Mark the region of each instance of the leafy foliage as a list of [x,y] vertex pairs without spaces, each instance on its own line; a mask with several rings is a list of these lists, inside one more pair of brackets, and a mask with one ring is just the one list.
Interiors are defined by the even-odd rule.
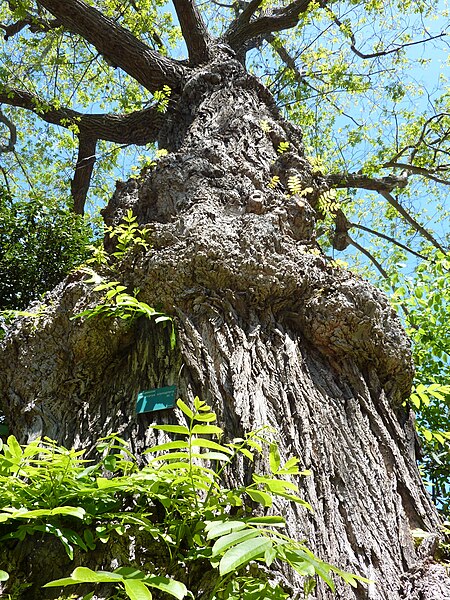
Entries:
[[325,215],[336,212],[341,206],[339,201],[337,198],[337,193],[335,189],[331,189],[319,195],[317,206],[318,210]]
[[[449,181],[449,99],[445,67],[449,55],[445,37],[448,17],[447,3],[436,0],[405,1],[353,0],[348,3],[309,3],[307,10],[294,18],[296,29],[277,30],[257,40],[247,58],[247,68],[261,77],[288,118],[303,127],[306,149],[316,173],[358,173],[375,178],[392,173],[408,175],[408,187],[394,191],[401,207],[434,230],[442,248],[447,249],[449,209],[445,202]],[[15,87],[40,93],[33,106],[36,113],[5,105],[5,116],[13,118],[19,132],[16,151],[5,154],[1,172],[16,199],[17,209],[29,198],[47,198],[40,206],[56,214],[59,210],[47,199],[56,194],[67,198],[80,127],[75,118],[57,127],[39,119],[51,107],[67,106],[90,112],[94,109],[127,113],[148,107],[148,94],[133,78],[110,64],[93,47],[60,26],[51,26],[49,17],[35,1],[3,2],[0,7],[0,21],[5,30],[27,18],[29,27],[5,35],[0,58],[0,93]],[[374,260],[347,250],[347,260],[362,273],[373,276],[373,265],[383,265],[383,273],[392,275],[398,298],[409,310],[404,320],[414,341],[418,376],[412,402],[420,411],[418,420],[426,451],[425,470],[433,485],[434,496],[448,512],[448,373],[448,267],[445,255],[433,255],[410,221],[404,219],[398,209],[376,192],[350,191],[345,208],[349,221],[366,228],[359,234]],[[142,0],[125,4],[110,0],[99,0],[95,6],[162,56],[185,56],[180,30],[163,0]],[[90,197],[97,203],[108,199],[113,178],[127,177],[136,162],[136,147],[100,141]],[[95,314],[111,314],[131,320],[139,314],[155,315],[154,310],[124,288],[115,278],[102,284],[105,298]],[[28,278],[28,272],[39,272],[37,261],[25,267],[32,253],[15,251],[13,246],[8,268],[13,277],[24,267],[24,289],[14,277],[4,288],[2,306],[24,308],[26,294],[41,294]],[[242,3],[197,3],[212,36],[220,36],[243,7]],[[319,198],[319,209],[330,223],[340,204],[332,192]],[[403,263],[409,271],[416,267],[404,258],[412,251],[416,257],[432,257],[421,265],[410,282],[401,272]],[[153,93],[160,112],[170,109],[171,90],[166,86]],[[264,18],[264,10],[281,9],[282,3],[265,1],[255,7],[254,19]],[[96,254],[99,264],[112,264],[101,248]],[[58,240],[39,241],[44,248],[58,247]],[[278,154],[289,152],[289,141],[278,144]],[[302,193],[298,182],[290,181],[291,193]],[[150,144],[145,151],[151,155],[146,165],[152,164],[154,149]],[[55,235],[65,230],[65,222],[51,231]],[[25,239],[29,232],[23,229],[17,240]],[[268,187],[276,187],[279,183],[274,176]],[[402,246],[391,246],[392,239],[402,241]],[[252,490],[263,499],[264,489]],[[13,232],[13,226],[7,223],[5,232]],[[262,131],[268,131],[268,123],[261,123]]]
[[[122,589],[131,600],[152,598],[149,588],[157,588],[181,600],[189,593],[185,582],[174,579],[172,574],[184,572],[183,565],[190,569],[207,561],[214,586],[210,595],[211,600],[251,598],[257,593],[268,593],[265,597],[280,600],[288,596],[261,571],[256,572],[249,567],[256,562],[271,567],[274,560],[285,562],[307,579],[318,576],[334,589],[333,572],[352,586],[365,579],[344,572],[318,559],[305,545],[286,536],[284,518],[277,515],[253,516],[248,504],[271,507],[273,498],[280,496],[298,503],[308,509],[308,505],[298,494],[298,488],[290,477],[309,474],[298,469],[298,459],[293,457],[282,464],[276,443],[267,438],[270,430],[255,431],[225,444],[221,441],[222,431],[215,423],[216,416],[205,403],[196,398],[192,408],[179,399],[177,405],[187,420],[187,425],[153,425],[156,430],[175,435],[178,439],[159,444],[147,450],[148,464],[140,468],[124,440],[114,434],[99,441],[97,448],[103,458],[96,464],[83,458],[84,452],[65,449],[48,440],[37,440],[21,447],[12,435],[2,446],[0,453],[0,542],[23,539],[38,532],[58,537],[70,559],[74,559],[74,549],[87,553],[113,535],[131,534],[136,527],[151,539],[161,541],[167,552],[167,561],[152,573],[146,573],[135,565],[122,565],[112,572],[76,566],[69,577],[47,583],[47,587],[62,587],[85,583],[110,583]],[[254,474],[252,484],[234,489],[227,488],[224,483],[226,471],[238,460],[251,460],[268,451],[270,475]]]
[[147,240],[147,229],[139,227],[137,223],[137,217],[133,215],[132,211],[128,209],[127,213],[119,224],[115,226],[104,226],[105,236],[111,240],[115,240],[115,249],[110,253],[106,251],[102,239],[95,244],[89,245],[89,249],[92,255],[86,262],[88,264],[106,265],[112,268],[133,248],[141,248],[145,250],[149,249],[150,245]]
[[[175,330],[172,318],[162,313],[157,311],[146,303],[138,299],[139,289],[135,289],[132,294],[127,292],[127,286],[123,285],[118,281],[107,280],[90,267],[84,266],[80,270],[90,276],[85,282],[96,284],[92,292],[104,292],[102,298],[92,307],[85,309],[70,319],[99,317],[106,318],[118,318],[131,324],[139,317],[143,316],[149,319],[154,319],[156,323],[170,322],[171,326],[170,340],[172,348],[176,345]],[[97,264],[106,268],[109,274],[116,274],[117,268],[121,260],[134,248],[148,250],[150,246],[146,239],[147,230],[138,226],[136,218],[130,209],[120,223],[114,227],[110,226],[106,227],[108,238],[116,240],[116,246],[114,251],[110,253],[106,252],[103,245],[89,245],[92,255],[86,262]]]
[[55,286],[75,267],[85,260],[89,254],[88,246],[93,237],[92,230],[84,219],[70,212],[63,201],[35,196],[23,201],[15,200],[4,190],[0,188],[0,278],[2,283],[0,291],[0,310],[13,309],[23,309],[46,292]]
[[[88,308],[72,317],[70,319],[99,317],[106,318],[117,318],[126,321],[130,324],[140,317],[143,316],[149,319],[154,319],[155,323],[170,322],[171,326],[170,341],[173,349],[176,342],[175,330],[172,318],[156,310],[137,298],[139,290],[134,290],[133,295],[126,292],[127,287],[122,285],[117,281],[107,281],[95,286],[93,292],[104,291],[104,295],[94,307]],[[94,282],[98,281],[99,277],[94,271],[87,271],[93,276],[87,281]]]
[[[415,276],[397,287],[393,299],[398,307],[405,310],[405,319],[408,333],[412,339],[414,356],[417,367],[416,384],[410,400],[417,412],[417,422],[424,449],[423,465],[425,477],[431,484],[433,497],[445,515],[449,516],[450,506],[450,332],[449,326],[450,290],[450,259],[439,251],[429,254],[429,260],[419,265]],[[394,285],[399,278],[392,277]]]

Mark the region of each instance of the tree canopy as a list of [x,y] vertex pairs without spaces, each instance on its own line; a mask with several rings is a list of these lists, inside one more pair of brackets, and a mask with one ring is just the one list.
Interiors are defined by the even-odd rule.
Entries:
[[337,199],[347,219],[340,218],[334,244],[339,248],[349,245],[350,229],[357,244],[361,232],[370,233],[374,256],[388,273],[403,256],[406,247],[397,246],[388,258],[381,255],[376,231],[389,236],[418,254],[424,242],[444,247],[448,212],[442,199],[446,191],[449,117],[445,67],[447,56],[447,10],[443,2],[310,1],[278,2],[187,2],[114,1],[57,3],[19,0],[6,2],[1,6],[0,21],[4,33],[0,77],[4,141],[2,174],[4,183],[15,197],[37,190],[67,198],[72,194],[75,212],[83,212],[86,193],[93,204],[107,200],[113,180],[121,174],[125,178],[148,159],[149,151],[136,149],[156,143],[162,121],[161,114],[177,93],[182,75],[208,59],[208,38],[231,49],[265,84],[290,119],[302,126],[308,155],[338,191]]

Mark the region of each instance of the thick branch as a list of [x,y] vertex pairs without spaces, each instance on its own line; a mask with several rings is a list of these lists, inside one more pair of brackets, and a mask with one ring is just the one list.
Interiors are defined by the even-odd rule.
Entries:
[[167,58],[152,50],[145,44],[136,38],[132,33],[115,23],[93,7],[80,0],[39,0],[39,3],[57,18],[65,28],[81,36],[95,47],[109,62],[122,69],[147,89],[153,91],[161,89],[164,84],[168,85],[174,90],[178,89],[184,69],[177,61]]
[[270,33],[263,36],[266,41],[271,44],[274,50],[280,58],[286,65],[294,74],[295,79],[299,82],[303,82],[303,77],[296,64],[295,60],[289,53],[284,46],[279,44],[275,44],[276,38],[272,33]]
[[0,110],[0,122],[4,124],[8,127],[10,134],[9,140],[8,144],[4,145],[0,145],[0,153],[5,153],[14,151],[14,148],[17,140],[17,136],[16,127],[12,121]]
[[427,257],[413,250],[404,244],[392,237],[381,232],[372,229],[358,223],[350,222],[342,210],[338,209],[335,214],[335,224],[334,235],[332,240],[332,244],[334,248],[341,251],[346,249],[348,245],[354,242],[349,235],[349,229],[356,228],[376,236],[396,245],[406,251],[423,260],[428,260]]
[[330,187],[339,188],[352,188],[372,190],[381,192],[384,191],[389,192],[396,188],[404,188],[407,184],[407,177],[403,176],[390,175],[382,178],[374,178],[358,173],[337,173],[324,176],[324,178]]
[[71,183],[71,191],[74,204],[73,211],[77,214],[84,214],[84,209],[93,169],[96,158],[96,147],[97,139],[81,134],[79,137],[79,148],[74,177]]
[[248,2],[241,14],[239,16],[237,20],[239,24],[248,23],[251,19],[258,8],[262,4],[263,0],[252,0]]
[[[161,126],[164,120],[163,115],[154,107],[124,115],[106,114],[83,114],[68,108],[55,108],[38,97],[24,90],[0,88],[0,101],[18,107],[30,110],[47,122],[68,128],[74,126],[78,129],[79,147],[78,157],[74,177],[71,183],[71,190],[74,203],[74,213],[83,214],[85,203],[95,161],[96,140],[101,139],[121,144],[130,144],[143,145],[156,140]],[[15,139],[12,129],[9,145],[13,150]],[[0,111],[0,121],[4,122],[9,126],[1,117]]]
[[76,125],[78,129],[93,138],[124,144],[144,145],[156,140],[160,128],[164,119],[163,115],[154,107],[152,107],[125,115],[109,114],[84,114],[68,108],[55,108],[38,97],[24,90],[2,87],[0,91],[0,102],[32,111],[47,122],[65,127]]
[[307,11],[311,3],[311,0],[296,0],[283,8],[275,9],[271,15],[265,15],[256,19],[251,22],[251,17],[261,2],[254,0],[247,8],[230,26],[224,37],[225,41],[237,52],[250,40],[256,37],[276,31],[292,28],[296,26],[299,20],[299,15]]
[[204,22],[194,0],[173,0],[174,5],[188,51],[191,64],[199,64],[207,61],[210,57],[210,37]]
[[330,187],[339,188],[354,188],[378,191],[401,215],[411,226],[433,245],[444,253],[446,252],[433,236],[409,214],[409,212],[394,198],[390,192],[396,188],[404,188],[407,184],[407,177],[391,175],[383,178],[372,178],[359,174],[331,174],[323,177]]

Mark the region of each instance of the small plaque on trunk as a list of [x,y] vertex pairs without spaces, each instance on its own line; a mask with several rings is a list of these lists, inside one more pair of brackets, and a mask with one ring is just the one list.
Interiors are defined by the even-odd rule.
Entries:
[[142,391],[138,393],[136,408],[136,413],[138,414],[157,411],[172,408],[175,406],[175,402],[176,386],[169,386],[167,387],[159,388],[146,391]]

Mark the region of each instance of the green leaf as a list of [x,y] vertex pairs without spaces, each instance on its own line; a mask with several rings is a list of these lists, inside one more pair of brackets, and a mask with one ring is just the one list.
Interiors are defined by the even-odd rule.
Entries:
[[347,572],[335,567],[332,567],[332,571],[339,575],[344,581],[350,585],[355,588],[357,587],[359,581],[369,584],[374,583],[372,580]]
[[212,548],[212,557],[216,556],[226,550],[230,547],[235,545],[240,542],[260,536],[260,531],[257,529],[246,529],[241,530],[232,532],[217,539]]
[[246,456],[252,463],[254,459],[254,455],[247,449],[243,447],[239,449],[239,452],[245,456]]
[[172,324],[170,332],[170,346],[171,350],[175,349],[176,345],[176,336],[175,327],[172,321]]
[[433,437],[433,433],[430,430],[423,428],[422,427],[421,432],[427,441],[431,441]]
[[114,570],[114,573],[120,575],[124,578],[131,579],[143,579],[146,577],[145,573],[133,567],[127,567],[123,566]]
[[270,567],[273,562],[277,557],[277,552],[275,548],[271,547],[266,550],[264,556],[264,561],[267,566]]
[[200,457],[207,460],[214,460],[224,462],[230,462],[230,458],[229,455],[226,455],[222,453],[216,452],[203,452],[205,453],[197,454],[196,454],[192,456]]
[[189,419],[193,419],[194,415],[193,411],[188,407],[182,399],[178,399],[176,403],[178,407]]
[[[298,466],[299,460],[297,457],[291,457],[291,458],[287,460],[285,464],[280,468],[278,472],[284,474],[300,474]],[[303,471],[302,474],[304,475],[308,475],[312,472],[308,471]]]
[[90,529],[86,529],[83,533],[83,538],[87,547],[91,550],[95,550],[96,547],[94,535]]
[[152,464],[163,461],[173,461],[181,459],[188,460],[190,455],[187,451],[180,451],[178,452],[169,452],[157,457],[153,458],[150,462],[150,464]]
[[220,521],[207,521],[206,524],[205,530],[207,533],[207,539],[210,540],[218,537],[232,532],[241,530],[247,527],[246,523],[243,521],[224,520]]
[[311,565],[316,573],[328,586],[334,593],[335,587],[333,580],[330,578],[331,565],[319,560],[314,554],[305,548],[304,550],[296,549],[291,549],[287,554],[289,562],[291,563],[295,570],[300,573],[303,568],[303,564],[305,561]]
[[81,507],[64,506],[62,507],[58,507],[51,510],[51,516],[59,514],[62,515],[75,517],[79,519],[83,519],[86,513],[85,509]]
[[173,596],[179,600],[183,600],[183,598],[187,595],[188,591],[184,584],[176,580],[171,579],[167,577],[155,576],[147,577],[145,582],[149,585]]
[[79,580],[78,582],[70,577],[68,578],[64,578],[51,581],[44,585],[42,586],[46,588],[55,587],[65,587],[71,585],[75,585],[79,584]]
[[10,435],[7,439],[7,445],[9,449],[9,450],[14,458],[21,458],[22,456],[22,450],[19,444],[16,439],[13,435]]
[[272,541],[265,537],[257,537],[246,541],[245,541],[229,549],[222,558],[219,564],[219,572],[222,577],[228,573],[236,571],[241,567],[247,564],[252,560],[263,557],[266,551],[272,548]]
[[9,575],[6,571],[2,570],[0,570],[0,581],[7,581],[9,579]]
[[179,425],[151,425],[150,428],[171,433],[173,433],[185,435],[189,435],[190,433],[189,429],[187,427]]
[[218,450],[220,452],[226,453],[232,456],[233,452],[229,448],[218,443],[212,440],[204,438],[191,438],[191,447],[199,447]]
[[145,584],[142,581],[133,579],[125,579],[123,582],[126,592],[130,600],[152,600],[152,595]]
[[256,483],[265,485],[271,492],[276,493],[286,493],[288,490],[293,491],[298,491],[298,486],[291,482],[283,479],[257,475],[258,474],[253,474],[253,479]]
[[269,449],[269,461],[270,469],[273,474],[277,473],[280,466],[280,456],[278,446],[276,443],[271,443]]
[[299,496],[293,494],[283,493],[277,492],[276,496],[279,496],[296,503],[302,506],[306,509],[312,512],[313,512],[313,509],[311,505]]
[[314,590],[316,586],[316,582],[314,578],[310,577],[304,582],[304,590],[305,600],[307,600],[312,591]]
[[172,318],[168,316],[164,315],[155,318],[155,323],[159,323],[168,321],[172,321]]
[[261,453],[262,451],[262,445],[252,439],[247,439],[246,442],[246,444],[254,449],[258,452]]
[[168,442],[167,443],[154,446],[144,451],[143,454],[147,454],[156,452],[161,451],[177,449],[188,449],[189,445],[187,441],[179,440]]
[[286,522],[284,518],[280,516],[274,515],[265,515],[263,516],[253,517],[246,519],[246,523],[257,524],[269,525],[278,526],[285,526]]
[[202,422],[213,422],[217,420],[215,413],[209,412],[205,414],[201,414],[197,413],[195,416],[195,421]]
[[212,425],[195,425],[192,429],[192,434],[197,435],[214,434],[219,435],[223,434],[223,430],[219,427]]
[[10,519],[29,519],[45,517],[58,515],[58,514],[75,517],[83,520],[86,511],[80,507],[68,507],[58,507],[54,509],[45,509],[27,510],[24,508],[17,510],[12,509],[8,507],[4,507],[3,510],[7,512],[0,514],[0,522],[4,522]]
[[72,572],[71,577],[75,582],[80,583],[102,583],[119,582],[123,580],[123,577],[119,574],[106,571],[93,571],[86,567],[78,567]]
[[246,492],[250,497],[254,501],[260,504],[265,507],[271,507],[273,503],[272,497],[267,493],[256,489],[246,488]]

